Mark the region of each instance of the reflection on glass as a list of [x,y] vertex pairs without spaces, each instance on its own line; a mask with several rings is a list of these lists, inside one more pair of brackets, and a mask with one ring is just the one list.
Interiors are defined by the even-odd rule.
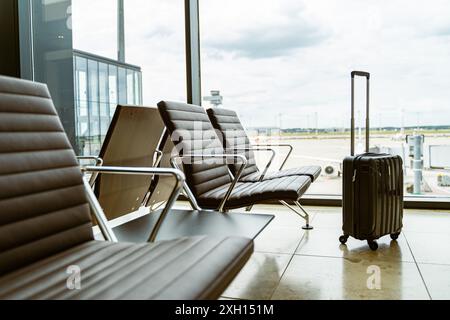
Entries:
[[[22,77],[38,82],[44,83],[48,86],[53,102],[70,141],[76,152],[77,146],[76,140],[75,107],[76,95],[74,91],[76,77],[74,73],[74,63],[72,46],[71,13],[72,0],[59,0],[55,1],[10,1],[18,8],[20,27],[18,31],[20,35],[21,49],[20,47]],[[3,46],[1,50],[9,50]]]

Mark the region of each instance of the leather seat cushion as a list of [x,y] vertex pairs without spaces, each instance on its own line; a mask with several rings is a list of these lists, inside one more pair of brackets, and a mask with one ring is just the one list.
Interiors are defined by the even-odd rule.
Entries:
[[[279,200],[290,201],[298,201],[311,184],[311,178],[304,176],[287,176],[289,177],[267,180],[258,183],[244,182],[238,182],[229,199],[226,204],[226,208],[229,209],[239,208],[263,201],[275,201]],[[198,201],[200,206],[207,208],[218,208],[222,200],[225,196],[230,185],[228,185],[209,191],[199,197]]]
[[[91,241],[0,278],[0,299],[101,299],[165,299],[169,300],[188,299],[217,299],[251,255],[253,248],[253,240],[242,238],[216,238],[194,237],[149,244],[114,243]],[[73,265],[79,266],[81,270],[81,290],[67,290],[67,268]]]
[[[303,166],[305,167],[292,168],[279,171],[272,172],[268,172],[264,178],[264,180],[269,180],[281,178],[289,176],[307,176],[314,182],[319,177],[322,170],[320,166]],[[246,182],[256,182],[260,180],[261,173],[256,173],[250,174],[241,178],[241,181]]]

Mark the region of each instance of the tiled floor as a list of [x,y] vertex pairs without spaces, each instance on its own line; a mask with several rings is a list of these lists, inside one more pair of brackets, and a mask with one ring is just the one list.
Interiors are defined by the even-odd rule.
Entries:
[[406,210],[404,220],[404,230],[397,243],[386,236],[379,240],[379,250],[375,252],[371,251],[365,242],[350,239],[346,246],[340,245],[338,238],[341,234],[341,208],[307,207],[312,216],[313,231],[304,231],[300,228],[304,223],[302,219],[281,206],[256,206],[252,212],[271,213],[277,217],[255,241],[255,254],[223,295],[225,299],[413,299],[450,299],[450,212]]

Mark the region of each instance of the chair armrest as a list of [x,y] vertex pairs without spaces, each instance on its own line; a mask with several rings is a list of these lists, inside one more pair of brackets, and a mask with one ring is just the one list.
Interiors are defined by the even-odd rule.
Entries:
[[101,166],[103,163],[103,159],[101,157],[95,156],[77,156],[76,159],[79,160],[92,160],[96,161],[96,166]]
[[[177,168],[178,166],[176,162],[178,160],[198,158],[203,159],[208,158],[237,159],[241,160],[242,163],[235,177],[230,173],[230,176],[232,176],[233,180],[223,200],[221,202],[218,211],[223,212],[226,203],[229,199],[233,190],[236,186],[237,183],[240,179],[245,168],[246,168],[248,161],[246,157],[242,155],[234,154],[190,154],[192,155],[176,156],[171,157],[171,164]],[[193,196],[192,192],[188,189],[188,195],[189,197]]]
[[269,161],[266,165],[264,170],[260,177],[260,180],[258,181],[262,181],[266,175],[275,158],[276,154],[276,152],[273,148],[269,148],[264,146],[258,146],[252,147],[254,146],[247,148],[246,148],[226,149],[226,151],[230,150],[231,151],[250,151],[269,152],[269,150],[272,154],[272,155]]
[[254,146],[263,147],[282,147],[289,148],[289,151],[282,164],[278,171],[280,171],[282,170],[287,162],[293,151],[293,146],[290,144],[259,144]]
[[161,161],[163,157],[163,152],[160,150],[155,150],[155,152],[157,155],[154,165],[154,167],[158,167],[159,166]]
[[[154,242],[158,232],[165,218],[177,200],[185,181],[185,176],[183,172],[179,170],[171,168],[150,168],[128,167],[93,167],[90,166],[82,168],[82,171],[87,172],[107,174],[134,175],[141,175],[152,176],[156,175],[161,176],[173,176],[177,181],[166,205],[156,223],[150,235],[149,240],[150,242]],[[118,241],[109,225],[107,219],[92,189],[86,181],[84,181],[85,184],[89,202],[93,210],[103,234],[108,241]]]
[[[96,166],[100,167],[103,166],[104,162],[103,159],[97,156],[78,156],[76,157],[78,161],[85,160],[92,160],[96,162],[95,165]],[[90,178],[89,183],[92,188],[95,184],[96,180],[98,176],[98,173],[93,173]]]

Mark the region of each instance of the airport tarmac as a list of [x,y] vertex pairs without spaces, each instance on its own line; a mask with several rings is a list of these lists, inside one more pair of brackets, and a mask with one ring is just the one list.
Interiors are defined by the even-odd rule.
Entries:
[[[337,175],[341,168],[341,164],[343,159],[350,154],[350,139],[345,137],[338,137],[334,136],[328,137],[305,138],[300,136],[298,137],[269,137],[260,136],[251,138],[255,143],[266,144],[266,143],[277,144],[291,144],[294,148],[292,155],[286,164],[285,168],[289,168],[310,165],[319,165],[323,168],[330,166],[334,168],[335,172],[331,175],[327,175],[323,173],[319,180],[312,185],[308,192],[310,194],[315,194],[340,195],[342,191],[342,179]],[[423,172],[424,179],[431,189],[431,192],[425,192],[422,196],[450,197],[450,187],[442,187],[438,186],[437,179],[440,174],[450,175],[450,170],[435,170],[425,169]],[[390,136],[378,136],[371,139],[371,146],[394,147],[400,147],[406,141],[402,140],[395,140]],[[449,137],[443,136],[427,136],[425,140],[425,149],[429,145],[449,145],[450,141]],[[276,148],[277,152],[277,157],[271,168],[274,170],[280,166],[288,150],[285,148]],[[257,152],[257,162],[260,168],[264,168],[271,155],[267,153]],[[411,169],[407,168],[405,178],[405,182],[412,181],[413,177],[413,173]],[[408,194],[405,187],[405,195]]]

